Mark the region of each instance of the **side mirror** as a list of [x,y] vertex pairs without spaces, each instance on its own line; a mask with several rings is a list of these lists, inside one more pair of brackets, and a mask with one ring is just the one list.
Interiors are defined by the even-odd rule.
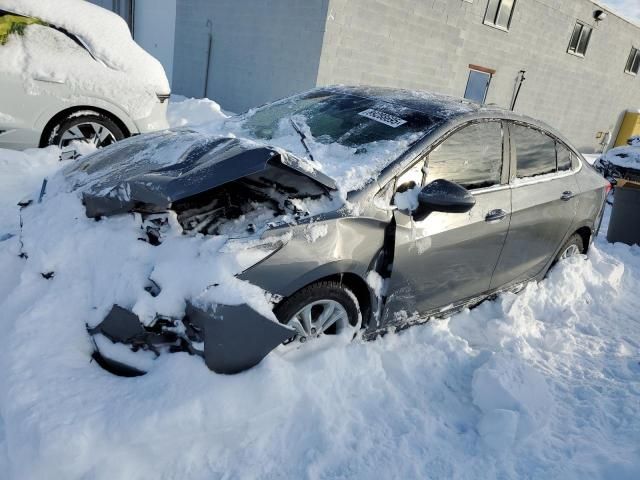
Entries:
[[453,182],[442,179],[432,181],[419,192],[418,201],[419,206],[414,215],[414,220],[422,220],[430,213],[434,211],[449,213],[467,213],[475,204],[476,200],[470,192],[463,187]]

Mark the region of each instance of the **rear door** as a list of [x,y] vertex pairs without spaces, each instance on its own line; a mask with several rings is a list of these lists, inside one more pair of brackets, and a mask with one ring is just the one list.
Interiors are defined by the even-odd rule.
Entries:
[[[399,209],[395,211],[396,230],[393,268],[389,282],[390,295],[387,299],[386,321],[394,321],[388,317],[394,312],[404,311],[409,315],[440,309],[482,293],[489,289],[491,277],[507,235],[510,213],[510,190],[508,186],[508,165],[504,161],[503,133],[501,121],[485,121],[465,126],[451,135],[429,153],[425,163],[420,162],[396,180],[396,203]],[[450,180],[467,188],[476,197],[476,205],[467,213],[432,213],[424,220],[415,223],[406,208],[407,201],[401,197],[413,188],[417,189],[439,178]]]
[[524,124],[510,123],[508,129],[510,133],[513,173],[511,180],[512,198],[511,222],[508,236],[491,284],[492,289],[527,280],[539,274],[564,241],[576,214],[578,202],[577,196],[579,191],[571,165],[570,155],[566,148],[545,132]]

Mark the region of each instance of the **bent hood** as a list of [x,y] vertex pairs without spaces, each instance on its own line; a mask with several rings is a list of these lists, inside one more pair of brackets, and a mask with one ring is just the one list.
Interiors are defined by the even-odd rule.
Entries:
[[177,129],[135,137],[121,142],[91,155],[68,168],[65,173],[76,188],[82,191],[88,217],[106,216],[130,211],[134,209],[157,211],[170,208],[173,202],[188,198],[246,176],[257,174],[271,166],[285,168],[310,178],[327,189],[336,189],[335,182],[310,164],[284,150],[239,138],[214,136],[190,130]]

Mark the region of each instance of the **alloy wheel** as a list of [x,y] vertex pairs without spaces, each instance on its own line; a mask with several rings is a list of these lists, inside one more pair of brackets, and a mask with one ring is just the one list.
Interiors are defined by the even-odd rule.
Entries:
[[354,332],[357,328],[350,324],[348,314],[343,305],[334,300],[326,299],[310,302],[302,308],[287,321],[286,325],[291,327],[296,331],[296,335],[288,342],[283,346],[296,348],[301,345],[325,335],[349,335],[352,337]]
[[559,259],[562,260],[567,258],[573,256],[580,254],[580,250],[577,245],[573,244],[570,244],[564,251],[561,255]]
[[59,144],[61,151],[61,160],[74,160],[82,155],[84,149],[82,143],[86,144],[87,150],[104,147],[116,142],[116,136],[107,127],[99,123],[93,122],[86,122],[75,125],[61,133]]

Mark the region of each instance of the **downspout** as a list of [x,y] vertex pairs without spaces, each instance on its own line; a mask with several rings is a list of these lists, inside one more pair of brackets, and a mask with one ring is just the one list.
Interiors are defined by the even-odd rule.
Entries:
[[203,93],[203,98],[208,98],[208,88],[209,74],[210,64],[212,45],[212,23],[210,19],[207,19],[206,25],[208,29],[208,38],[207,55],[205,75]]
[[525,75],[526,71],[524,70],[520,70],[516,79],[516,83],[514,86],[514,92],[511,103],[510,107],[510,111],[513,111],[515,107],[520,91],[522,85],[525,80],[526,80]]
[[132,39],[136,40],[135,39],[134,33],[135,29],[135,0],[130,0],[129,3],[129,10],[128,14],[129,18],[129,25],[131,33]]

